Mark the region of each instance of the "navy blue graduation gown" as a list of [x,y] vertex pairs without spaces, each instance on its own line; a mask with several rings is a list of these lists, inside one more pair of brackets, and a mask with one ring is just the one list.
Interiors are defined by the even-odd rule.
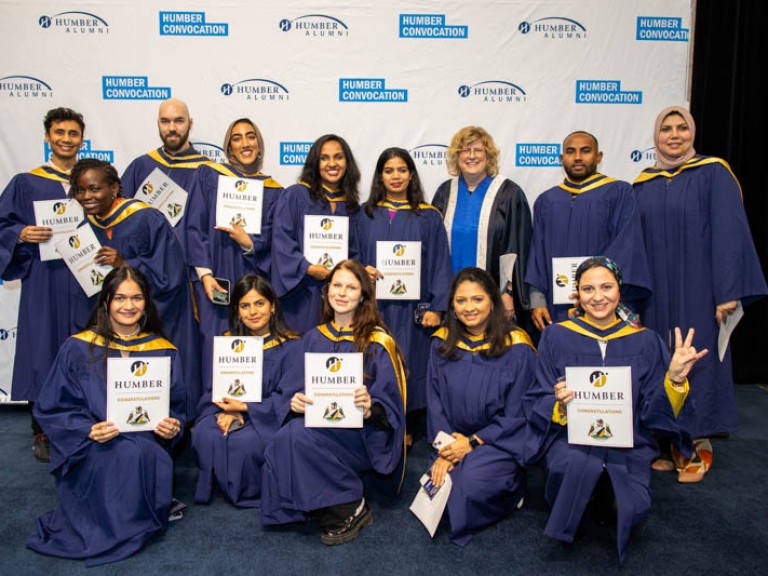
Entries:
[[304,215],[349,216],[349,239],[348,258],[359,259],[359,251],[357,243],[357,229],[361,211],[349,214],[343,200],[334,202],[336,209],[335,215],[331,210],[331,204],[328,200],[318,201],[311,198],[309,188],[300,182],[289,187],[281,194],[276,207],[273,228],[272,284],[280,298],[286,322],[293,330],[304,333],[312,329],[320,322],[322,311],[321,293],[324,282],[313,279],[306,273],[311,263],[304,256]]
[[[266,451],[262,489],[261,519],[263,526],[304,520],[306,513],[319,509],[360,500],[363,496],[363,474],[370,471],[383,475],[397,476],[394,481],[398,486],[402,479],[405,429],[404,399],[405,387],[403,367],[396,354],[393,338],[378,329],[372,336],[364,361],[365,384],[374,404],[380,405],[389,426],[385,428],[366,422],[361,429],[306,428],[303,417],[291,417],[274,437]],[[332,322],[317,327],[304,336],[304,352],[348,353],[356,351],[351,329],[338,330]],[[290,410],[290,401],[294,393],[303,390],[303,376],[292,390],[284,390],[282,407],[278,409],[278,415],[288,418]]]
[[695,364],[689,376],[692,398],[696,403],[696,412],[683,422],[696,439],[738,429],[730,349],[720,363],[717,352],[718,326],[715,319],[716,305],[739,299],[745,306],[768,293],[768,289],[752,239],[741,196],[741,187],[727,164],[719,158],[696,156],[671,173],[652,168],[645,170],[634,183],[649,266],[653,295],[640,310],[643,323],[660,334],[667,344],[673,343],[673,328],[678,325],[685,334],[689,328],[695,328],[694,347],[710,349],[710,354]]
[[[197,168],[211,161],[192,147],[176,156],[169,155],[160,147],[133,160],[121,176],[122,192],[123,197],[134,198],[138,188],[151,172],[156,168],[171,178],[174,182],[190,194],[195,179]],[[174,228],[186,256],[187,243],[185,233],[185,224],[189,207],[187,203],[186,213]]]
[[[485,357],[480,352],[488,348],[487,340],[481,337],[464,337],[459,341],[456,359],[442,357],[438,350],[448,332],[442,327],[433,337],[429,360],[427,400],[428,436],[431,442],[440,431],[448,433],[458,432],[466,436],[477,435],[484,443],[467,454],[451,473],[452,487],[446,507],[451,525],[451,541],[461,546],[465,546],[477,531],[507,516],[516,509],[525,493],[525,456],[526,420],[522,401],[524,395],[533,384],[536,361],[536,353],[528,335],[519,328],[509,333],[508,340],[509,346],[500,357]],[[437,458],[437,451],[432,451],[431,462]]]
[[[170,416],[185,423],[185,391],[180,360],[173,346],[161,337],[145,333],[129,338],[117,340],[106,350],[103,340],[92,332],[86,331],[72,337],[63,344],[34,407],[34,414],[50,441],[51,453],[50,470],[55,479],[58,508],[38,517],[35,534],[26,542],[28,547],[43,554],[72,559],[84,559],[89,566],[121,560],[135,553],[151,538],[163,532],[167,526],[173,491],[173,462],[169,450],[182,435],[184,430],[168,443],[152,432],[122,433],[103,445],[88,438],[92,425],[106,420],[106,368],[105,351],[109,357],[120,357],[123,351],[130,356],[171,357]],[[96,345],[92,347],[91,342],[95,337]]]
[[[181,247],[172,228],[161,212],[137,200],[127,199],[117,204],[104,219],[93,216],[87,217],[85,225],[91,225],[101,245],[114,247],[129,266],[139,269],[147,278],[162,321],[165,335],[178,348],[184,371],[184,379],[187,389],[187,413],[191,420],[196,416],[197,404],[202,394],[200,346],[197,323],[195,319],[190,288],[186,273],[186,266]],[[90,307],[94,306],[99,295],[94,295],[89,302]]]
[[[553,324],[543,332],[539,345],[536,384],[525,397],[526,413],[531,428],[527,452],[531,462],[540,461],[548,471],[544,497],[552,509],[545,530],[545,535],[567,542],[572,542],[596,484],[603,470],[607,470],[615,495],[618,512],[617,527],[617,548],[622,563],[632,528],[646,517],[651,506],[650,485],[651,463],[660,454],[653,432],[669,437],[683,453],[689,454],[692,446],[689,436],[681,431],[664,386],[664,381],[670,359],[665,345],[655,332],[642,328],[635,328],[619,321],[606,329],[600,329],[580,319]],[[567,427],[552,421],[555,402],[554,385],[565,373],[566,366],[631,366],[634,448],[613,448],[568,444]],[[681,415],[691,410],[690,397],[681,410]],[[599,340],[606,341],[604,360],[601,352]]]
[[[447,309],[452,273],[447,237],[440,213],[431,205],[422,205],[418,214],[406,203],[383,202],[376,205],[372,219],[363,212],[359,238],[362,263],[376,267],[376,241],[420,241],[422,265],[421,276],[421,297],[417,300],[377,300],[378,305],[385,323],[392,332],[403,353],[408,371],[407,411],[426,408],[426,371],[429,348],[429,337],[434,328],[426,328],[414,323],[414,314],[419,303],[428,304],[430,310],[444,314]],[[394,217],[390,218],[390,209],[395,211]]]
[[[186,220],[187,247],[189,256],[188,263],[190,267],[202,267],[212,270],[214,277],[229,280],[231,289],[244,274],[251,273],[270,279],[272,222],[277,200],[282,190],[279,184],[266,175],[245,175],[228,165],[211,165],[200,167],[188,201]],[[226,232],[214,229],[216,222],[216,203],[219,175],[260,180],[264,182],[264,192],[262,210],[261,233],[250,235],[253,245],[253,252],[246,254],[242,249]],[[198,311],[203,353],[203,373],[208,374],[211,369],[212,338],[228,329],[228,306],[213,304],[208,297],[197,274],[192,271],[192,284]]]
[[16,175],[7,186],[0,197],[0,272],[3,280],[21,280],[21,289],[11,395],[13,400],[35,400],[62,343],[72,334],[85,328],[89,315],[86,296],[62,259],[41,262],[38,244],[18,243],[22,228],[36,224],[33,201],[67,199],[69,176],[49,166],[43,166],[30,172]]
[[524,281],[541,292],[547,297],[547,306],[554,323],[565,320],[572,304],[553,305],[552,282],[552,258],[557,257],[606,255],[618,263],[623,275],[622,300],[635,310],[634,302],[648,296],[650,291],[650,280],[638,215],[636,211],[634,191],[629,183],[613,179],[600,174],[595,175],[578,185],[567,180],[541,194],[534,203],[531,249]]
[[239,507],[258,507],[260,503],[263,465],[265,449],[280,426],[276,407],[284,405],[284,389],[294,389],[297,382],[302,382],[302,370],[303,348],[299,339],[279,340],[267,336],[264,344],[262,394],[262,401],[247,403],[248,411],[242,415],[245,419],[243,427],[225,436],[217,425],[217,416],[222,410],[212,402],[211,376],[206,377],[206,391],[200,403],[200,413],[192,432],[192,443],[200,470],[195,492],[195,502],[207,504],[210,500],[213,480],[227,499]]

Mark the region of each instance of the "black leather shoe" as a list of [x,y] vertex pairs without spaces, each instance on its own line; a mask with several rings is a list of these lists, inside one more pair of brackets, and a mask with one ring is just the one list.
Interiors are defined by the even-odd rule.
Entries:
[[34,435],[32,448],[34,457],[41,462],[50,462],[50,449],[49,442],[46,435],[41,432]]
[[321,540],[323,544],[330,545],[342,544],[351,541],[357,537],[361,529],[372,524],[373,520],[372,511],[365,503],[359,514],[348,517],[345,521],[340,524],[326,528],[321,535]]

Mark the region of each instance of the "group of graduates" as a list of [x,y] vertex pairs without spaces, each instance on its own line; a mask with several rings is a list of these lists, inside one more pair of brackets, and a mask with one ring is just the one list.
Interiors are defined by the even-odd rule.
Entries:
[[[372,473],[396,496],[404,479],[404,457],[426,419],[427,442],[445,432],[454,440],[431,451],[429,478],[437,489],[451,478],[447,509],[452,541],[463,547],[477,531],[523,506],[528,465],[547,470],[545,498],[552,511],[544,533],[569,543],[575,539],[586,512],[616,525],[621,560],[632,528],[650,510],[650,470],[677,470],[679,482],[699,482],[712,464],[711,438],[738,429],[729,352],[716,355],[718,329],[737,309],[768,293],[748,228],[737,180],[724,160],[698,155],[693,148],[696,124],[681,106],[662,110],[653,129],[658,161],[630,184],[596,172],[603,155],[593,134],[577,130],[564,139],[561,157],[566,179],[537,198],[532,215],[522,188],[499,173],[499,150],[486,130],[470,125],[455,134],[447,151],[449,178],[427,204],[414,161],[404,148],[388,148],[380,154],[366,202],[360,203],[360,172],[346,139],[330,133],[314,141],[297,184],[285,188],[261,172],[264,142],[257,125],[246,117],[231,122],[223,142],[227,163],[212,163],[188,143],[192,122],[186,104],[173,98],[161,104],[157,123],[163,146],[135,159],[120,177],[109,162],[77,158],[85,127],[82,115],[66,107],[49,110],[43,125],[52,156],[50,163],[15,177],[0,197],[0,274],[23,281],[12,394],[32,404],[34,456],[51,462],[60,508],[41,516],[28,546],[41,553],[102,563],[125,558],[167,527],[173,501],[172,460],[189,437],[200,468],[194,501],[209,502],[214,483],[235,506],[258,507],[264,526],[315,518],[325,545],[352,541],[374,519],[363,493],[363,477]],[[566,406],[575,396],[565,380],[566,366],[631,366],[634,447],[614,448],[568,444]],[[106,417],[106,368],[109,357],[171,356],[171,412],[150,432],[123,434]],[[35,200],[77,201],[101,245],[95,261],[113,267],[99,293],[88,299],[62,260],[41,260],[38,246],[54,234],[35,217]],[[304,392],[304,354],[362,352],[364,383],[354,391],[354,404],[363,414],[363,428],[305,427],[304,412],[317,400]],[[264,338],[262,402],[212,398],[213,338],[224,334]],[[376,267],[383,242],[411,243],[420,249],[420,293],[416,299],[377,298],[376,285],[390,280]],[[260,182],[262,214],[258,235],[216,219],[221,177]],[[347,259],[310,261],[304,243],[308,215],[348,220]],[[157,170],[189,195],[180,220],[173,226],[162,211],[134,198]],[[577,288],[569,305],[554,301],[554,261],[571,259]],[[112,480],[131,475],[130,490],[116,493]]]

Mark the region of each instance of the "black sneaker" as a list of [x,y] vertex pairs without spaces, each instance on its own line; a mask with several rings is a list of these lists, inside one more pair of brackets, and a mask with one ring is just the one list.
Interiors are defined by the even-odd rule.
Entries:
[[50,462],[50,450],[49,441],[44,433],[40,432],[33,435],[33,444],[32,448],[34,457],[41,462]]
[[357,514],[350,517],[340,524],[325,529],[321,535],[321,540],[323,544],[330,545],[342,544],[351,541],[357,537],[361,529],[372,524],[373,520],[372,512],[368,505],[364,504],[361,511]]

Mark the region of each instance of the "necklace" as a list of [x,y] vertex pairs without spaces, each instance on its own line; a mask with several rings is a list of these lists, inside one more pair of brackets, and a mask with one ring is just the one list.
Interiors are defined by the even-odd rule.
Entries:
[[121,338],[126,338],[136,336],[141,330],[141,325],[137,326],[136,330],[130,333],[126,334],[115,332],[115,335]]

